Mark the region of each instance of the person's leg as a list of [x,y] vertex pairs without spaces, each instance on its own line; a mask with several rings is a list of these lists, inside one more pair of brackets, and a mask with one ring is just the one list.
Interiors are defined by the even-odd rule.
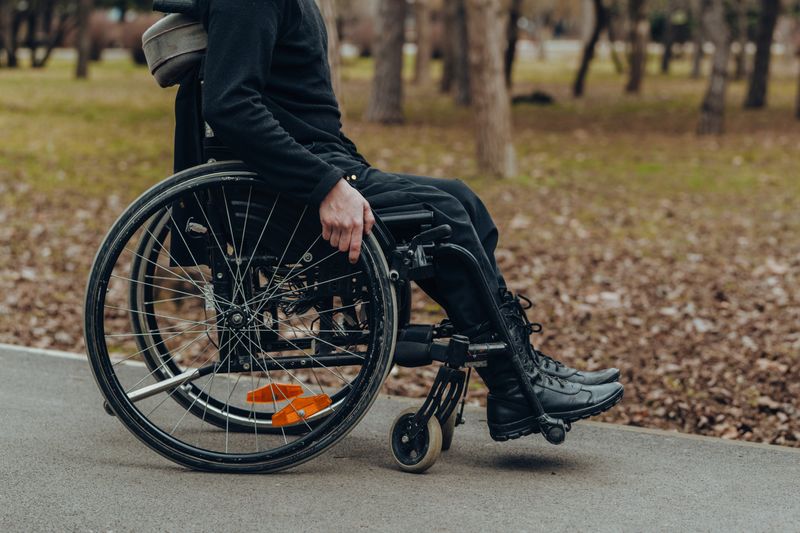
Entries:
[[[568,422],[605,411],[621,398],[622,389],[619,384],[588,386],[547,377],[538,371],[536,357],[528,338],[529,332],[524,311],[516,299],[509,300],[501,295],[500,285],[502,281],[492,256],[497,240],[496,229],[481,201],[463,185],[443,183],[424,184],[424,180],[407,178],[371,169],[361,175],[356,186],[375,209],[422,205],[434,211],[434,224],[449,224],[453,230],[449,242],[463,246],[476,257],[489,285],[489,289],[500,305],[512,345],[506,355],[490,357],[488,367],[476,369],[490,390],[487,405],[487,419],[492,437],[497,440],[515,438],[538,430],[538,419],[522,390],[522,379],[530,379],[544,411]],[[445,263],[440,258],[435,262],[436,276],[432,283],[422,286],[444,308],[458,331],[474,330],[489,321],[476,286],[464,265],[453,262]],[[517,356],[528,377],[519,376],[512,361]],[[444,187],[450,188],[459,198],[445,191]]]
[[[400,174],[398,175],[421,185],[432,186],[449,194],[456,198],[468,212],[486,253],[495,268],[499,286],[504,290],[506,285],[501,273],[497,267],[494,255],[498,240],[498,230],[483,201],[461,180],[453,179],[443,179],[412,175]],[[586,384],[600,384],[618,380],[620,373],[618,369],[612,368],[591,372],[579,370],[568,366],[538,351],[542,370],[554,376]],[[511,294],[503,290],[504,300],[512,298]]]
[[[494,297],[499,298],[498,274],[494,258],[489,256],[468,212],[464,205],[452,195],[436,187],[421,184],[399,176],[370,169],[359,180],[356,186],[374,209],[413,205],[423,205],[434,213],[434,225],[448,224],[453,229],[449,242],[463,247],[475,256],[488,283],[490,292]],[[476,287],[465,265],[439,258],[435,264],[437,276],[423,287],[445,310],[458,331],[466,331],[488,321],[488,316]]]
[[456,198],[468,213],[477,234],[494,270],[498,285],[504,288],[506,284],[496,263],[495,254],[498,242],[499,232],[486,206],[477,194],[465,183],[458,179],[446,179],[406,174],[398,174],[398,176],[418,184],[436,188]]

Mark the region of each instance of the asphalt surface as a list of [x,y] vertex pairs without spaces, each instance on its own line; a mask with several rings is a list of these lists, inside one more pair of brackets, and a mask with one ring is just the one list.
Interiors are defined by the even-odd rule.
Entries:
[[116,419],[106,415],[86,361],[0,346],[0,531],[227,531],[260,530],[273,532],[378,530],[395,531],[586,531],[800,531],[800,453],[796,450],[591,423],[578,423],[563,446],[555,447],[534,436],[502,444],[490,441],[481,410],[467,410],[467,424],[457,428],[454,445],[426,475],[400,473],[392,463],[387,436],[391,421],[410,401],[382,397],[352,434],[323,456],[288,472],[269,475],[224,475],[193,472],[177,467],[140,444]]

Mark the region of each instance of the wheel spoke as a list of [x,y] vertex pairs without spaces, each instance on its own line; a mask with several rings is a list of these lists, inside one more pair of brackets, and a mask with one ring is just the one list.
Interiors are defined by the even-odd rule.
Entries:
[[[347,386],[352,386],[352,383],[342,376],[341,373],[336,373],[313,356],[298,346],[290,340],[277,331],[267,327],[267,330],[276,334],[281,337],[285,341],[291,345],[297,350],[301,351],[305,355],[318,364],[323,368],[327,370],[336,377],[343,381]],[[317,338],[316,340],[322,340]]]
[[175,320],[184,323],[190,323],[196,325],[208,325],[212,319],[208,319],[204,321],[197,321],[185,319],[157,313],[138,310],[136,309],[119,307],[115,306],[105,306],[109,309],[131,312],[143,315],[148,316],[163,318],[169,320]]
[[209,228],[209,232],[210,232],[220,252],[225,260],[225,264],[229,273],[234,281],[236,277],[227,260],[228,255],[225,249],[221,245],[213,226],[210,221],[200,201],[197,196],[197,193],[193,193],[194,197],[201,212]]
[[[226,217],[230,234],[231,245],[233,249],[237,272],[234,276],[233,283],[233,300],[236,301],[236,296],[240,286],[240,279],[243,275],[241,270],[241,265],[242,259],[238,248],[236,244],[236,239],[231,218],[228,204],[227,195],[224,188],[221,187],[223,202],[225,209]],[[246,299],[244,292],[243,281],[241,284],[242,300]]]
[[[189,333],[188,329],[195,327],[195,325],[189,325],[186,330],[177,333],[167,338],[160,341],[152,346],[148,346],[136,352],[126,356],[120,360],[116,360],[111,366],[116,366],[129,360],[136,356],[141,354],[148,350],[152,349],[159,346],[166,346],[166,342],[179,336]],[[204,330],[198,332],[201,336],[207,334],[209,330]],[[152,336],[153,332],[151,331],[147,333]]]
[[[301,275],[310,269],[320,264],[330,258],[341,252],[336,250],[320,260],[306,267],[289,278],[285,278],[270,294],[269,291],[271,280],[264,292],[260,295],[253,298],[247,305],[250,306],[254,305],[258,306],[258,311],[264,307],[274,295],[274,292],[289,280]],[[274,280],[274,273],[273,278]]]

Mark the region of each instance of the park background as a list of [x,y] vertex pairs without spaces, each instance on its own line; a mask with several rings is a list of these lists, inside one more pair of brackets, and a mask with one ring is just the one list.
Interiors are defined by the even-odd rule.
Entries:
[[[498,259],[512,288],[534,299],[531,318],[545,325],[536,346],[579,368],[620,367],[626,399],[603,420],[800,447],[800,222],[797,154],[800,150],[798,41],[800,22],[797,2],[782,0],[623,1],[369,0],[322,0],[331,30],[337,92],[345,110],[345,130],[372,164],[387,170],[463,179],[483,197],[502,230]],[[140,35],[159,16],[147,12],[148,2],[73,0],[3,0],[0,11],[0,342],[82,352],[82,299],[88,268],[106,230],[130,200],[171,173],[174,89],[160,90],[141,62]],[[397,369],[387,381],[387,392],[424,396],[434,373],[429,369]],[[442,316],[436,304],[417,296],[415,314],[420,322]],[[474,378],[469,399],[481,402],[486,389]]]

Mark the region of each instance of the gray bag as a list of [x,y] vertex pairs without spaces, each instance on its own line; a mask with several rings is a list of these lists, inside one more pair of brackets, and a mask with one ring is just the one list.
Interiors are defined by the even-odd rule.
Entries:
[[161,87],[168,87],[177,84],[181,79],[201,62],[207,47],[207,33],[200,22],[189,16],[181,14],[170,14],[161,19],[150,27],[142,36],[143,49],[150,72]]

